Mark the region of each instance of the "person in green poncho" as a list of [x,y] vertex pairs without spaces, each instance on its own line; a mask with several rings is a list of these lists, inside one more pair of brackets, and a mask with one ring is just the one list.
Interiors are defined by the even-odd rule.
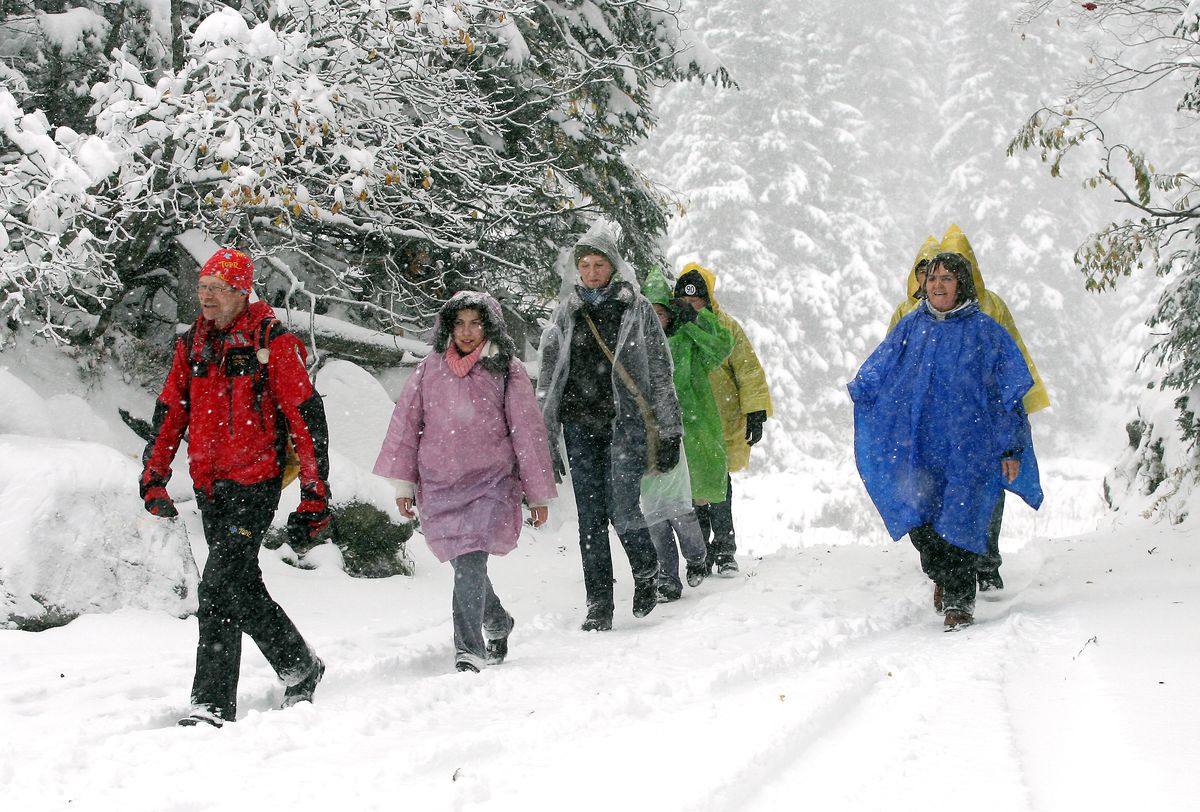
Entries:
[[[712,310],[694,308],[686,302],[673,298],[671,285],[658,269],[651,269],[642,287],[644,295],[653,305],[666,334],[674,366],[673,379],[683,419],[683,442],[694,505],[723,501],[726,497],[728,472],[722,420],[709,381],[709,374],[733,351],[733,335],[720,324]],[[686,579],[690,587],[697,587],[708,574],[705,543],[695,512],[652,525],[650,531],[660,563],[658,594],[659,602],[670,602],[682,596],[676,539],[687,563]]]

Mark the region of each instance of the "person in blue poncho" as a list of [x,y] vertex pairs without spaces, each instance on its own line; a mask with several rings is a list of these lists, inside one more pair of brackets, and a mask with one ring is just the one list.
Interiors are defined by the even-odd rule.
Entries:
[[1014,492],[1036,510],[1043,501],[1038,469],[1022,398],[1034,383],[1019,348],[1001,325],[981,312],[968,261],[958,253],[939,253],[931,260],[925,280],[926,296],[918,307],[902,319],[865,362],[848,388],[854,404],[855,460],[867,490],[894,541],[907,534],[920,554],[922,569],[934,582],[934,608],[945,613],[944,627],[951,630],[974,622],[977,556],[986,552],[987,523],[1003,488]]

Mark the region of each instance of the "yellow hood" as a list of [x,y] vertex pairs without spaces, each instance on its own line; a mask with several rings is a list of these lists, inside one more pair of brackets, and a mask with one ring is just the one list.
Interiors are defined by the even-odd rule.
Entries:
[[708,291],[708,299],[712,309],[715,313],[719,310],[715,294],[715,276],[712,271],[694,262],[684,266],[680,274],[680,276],[694,270],[702,276]]
[[1025,360],[1034,383],[1023,399],[1026,412],[1032,414],[1051,405],[1048,392],[1037,368],[1016,326],[1015,321],[1007,305],[999,295],[985,287],[979,265],[967,237],[957,224],[951,224],[942,239],[941,247],[943,251],[958,253],[966,258],[970,266],[980,306],[981,311],[996,320],[1011,336]]
[[970,266],[978,298],[982,301],[986,287],[984,283],[980,268],[972,248],[965,234],[957,224],[951,224],[946,231],[941,242],[941,250],[945,252],[955,252],[966,258]]
[[919,285],[916,275],[917,266],[924,261],[930,260],[938,253],[942,251],[942,245],[930,234],[920,248],[911,266],[907,286],[907,295],[909,300],[916,300],[918,296]]

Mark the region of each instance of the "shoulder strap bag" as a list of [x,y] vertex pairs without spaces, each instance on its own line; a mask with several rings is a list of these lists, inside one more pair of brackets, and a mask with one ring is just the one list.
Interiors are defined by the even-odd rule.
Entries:
[[602,337],[596,325],[588,314],[584,311],[583,316],[599,346],[612,365],[615,372],[634,397],[645,426],[647,453],[646,472],[655,472],[658,457],[659,435],[657,424],[653,411],[630,374],[616,358]]

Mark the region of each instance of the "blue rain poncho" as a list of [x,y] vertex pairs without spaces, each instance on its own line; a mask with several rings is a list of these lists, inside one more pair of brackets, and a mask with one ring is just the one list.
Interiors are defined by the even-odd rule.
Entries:
[[[854,404],[855,452],[859,473],[893,540],[926,523],[951,544],[978,554],[986,553],[986,527],[1002,488],[1012,491],[1036,510],[1043,498],[1028,422],[1021,401],[1034,382],[1018,347],[1000,324],[980,312],[974,299],[940,318],[925,302],[898,323],[847,385]],[[1011,483],[1004,482],[1000,462],[1006,455],[1020,460],[1020,475]]]

